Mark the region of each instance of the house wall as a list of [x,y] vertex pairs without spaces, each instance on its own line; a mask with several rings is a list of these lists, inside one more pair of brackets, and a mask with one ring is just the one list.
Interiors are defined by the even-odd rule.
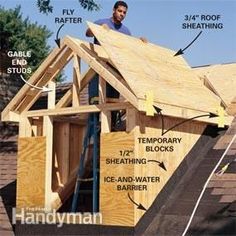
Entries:
[[[112,225],[135,226],[146,210],[139,210],[134,203],[140,204],[147,209],[151,206],[154,200],[168,181],[169,179],[185,157],[193,147],[201,136],[207,124],[193,121],[187,122],[166,133],[162,136],[162,126],[160,116],[148,117],[143,114],[138,114],[135,128],[130,132],[121,132],[102,134],[101,138],[100,177],[100,211],[103,215],[103,224],[108,225]],[[164,117],[165,128],[167,129],[182,121],[182,119]],[[130,162],[125,159],[136,159],[144,163],[138,164],[130,164],[132,163],[124,164],[120,162]],[[151,138],[157,138],[160,143],[147,143]],[[108,164],[108,159],[115,159],[120,164]],[[163,162],[165,166],[166,170],[160,167],[156,161]],[[124,182],[118,182],[119,178],[123,178],[129,176]],[[135,181],[132,177],[140,179]]]

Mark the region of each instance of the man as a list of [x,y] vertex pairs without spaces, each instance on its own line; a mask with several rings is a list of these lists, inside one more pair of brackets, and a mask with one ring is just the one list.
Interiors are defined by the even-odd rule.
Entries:
[[[127,13],[128,7],[127,3],[123,1],[118,1],[114,4],[112,17],[98,20],[93,23],[100,25],[101,25],[106,28],[108,28],[127,35],[131,35],[131,34],[130,30],[121,22],[125,19]],[[89,95],[89,103],[91,104],[98,103],[98,98],[99,94],[98,87],[99,76],[97,75],[90,81],[88,89]],[[109,98],[119,98],[119,92],[113,88],[110,84],[106,83],[106,97]],[[113,127],[116,125],[117,119],[120,114],[119,112],[115,111],[111,112],[111,122]],[[88,28],[86,32],[86,36],[89,37],[94,37],[94,42],[95,44],[99,44],[98,40],[95,38],[91,30]],[[148,41],[144,38],[142,37],[139,39],[146,43]]]
[[[123,1],[118,1],[114,4],[112,17],[98,20],[94,22],[95,24],[102,25],[107,28],[123,33],[127,35],[131,35],[130,31],[126,26],[122,24],[123,19],[124,20],[127,13],[128,7],[127,3]],[[97,100],[98,96],[98,75],[97,75],[90,81],[89,86],[89,100],[90,104]],[[106,96],[109,98],[119,98],[119,94],[113,87],[108,84],[106,86]],[[91,30],[88,28],[86,32],[86,36],[89,37],[94,37],[94,42],[95,44],[99,44],[98,40],[95,38]]]
[[[117,1],[114,5],[113,10],[113,14],[111,18],[107,18],[98,20],[94,22],[95,24],[102,25],[111,29],[127,35],[131,35],[131,33],[129,29],[124,25],[123,26],[122,22],[127,14],[128,6],[124,1]],[[89,28],[86,32],[86,36],[88,37],[92,37],[94,36],[91,30]],[[95,39],[94,43],[99,44],[97,40]]]

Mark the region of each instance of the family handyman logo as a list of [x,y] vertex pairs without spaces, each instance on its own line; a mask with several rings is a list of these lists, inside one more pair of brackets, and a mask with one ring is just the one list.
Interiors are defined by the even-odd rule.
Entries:
[[36,210],[34,209],[30,211],[29,209],[19,209],[13,208],[12,211],[12,224],[16,224],[16,221],[20,221],[21,224],[54,224],[58,226],[56,227],[62,227],[64,223],[65,224],[102,224],[102,214],[100,213],[92,213],[88,212],[82,213],[57,213],[55,209],[51,211],[43,211],[38,209]]

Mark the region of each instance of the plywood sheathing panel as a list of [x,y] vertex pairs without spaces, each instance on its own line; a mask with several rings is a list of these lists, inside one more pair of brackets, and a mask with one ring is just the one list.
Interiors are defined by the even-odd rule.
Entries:
[[[85,126],[83,125],[73,124],[69,122],[59,121],[61,122],[54,122],[53,145],[53,160],[52,183],[52,187],[53,191],[57,191],[61,187],[66,187],[67,183],[73,176],[79,165],[80,158],[82,150],[83,141]],[[64,199],[62,197],[62,202]],[[69,195],[71,194],[69,191]]]
[[[100,162],[100,186],[99,201],[100,211],[103,216],[103,225],[113,225],[134,226],[134,205],[130,201],[127,196],[127,192],[118,192],[116,189],[116,183],[105,183],[104,178],[108,176],[134,176],[134,165],[129,165],[125,167],[122,165],[110,165],[106,165],[106,158],[113,157],[119,158],[121,150],[134,150],[134,133],[116,132],[112,133],[101,134],[101,139]],[[134,196],[132,192],[129,193],[132,199]]]
[[208,66],[195,68],[194,70],[200,77],[205,79],[208,84],[216,94],[218,94],[226,105],[229,106],[230,104],[233,100],[235,96],[236,86],[236,63],[231,63],[233,64],[225,64]]
[[73,173],[79,167],[79,163],[82,150],[83,146],[83,141],[86,128],[86,126],[71,124],[70,127],[70,138],[69,142],[70,150],[69,149],[70,156],[69,165],[70,173]]
[[45,176],[46,154],[46,141],[45,137],[28,137],[26,138],[19,138],[18,151],[17,177],[17,208],[34,208],[36,207],[43,208],[45,203]]
[[65,122],[56,122],[58,123],[54,123],[53,144],[53,179],[52,184],[53,190],[56,189],[60,186],[64,186],[64,184],[68,181],[69,175],[69,142],[70,128],[70,124]]
[[[144,191],[140,192],[136,191],[134,194],[134,198],[136,202],[140,202],[148,209],[152,204],[155,199],[162,189],[167,183],[170,178],[189,152],[197,142],[206,128],[206,124],[198,122],[187,122],[181,125],[170,131],[163,136],[161,136],[162,129],[161,126],[161,119],[157,117],[148,117],[143,114],[139,114],[139,128],[138,133],[136,130],[135,138],[135,157],[145,157],[149,160],[156,160],[164,163],[167,170],[166,171],[159,167],[157,163],[150,162],[146,165],[135,165],[135,174],[141,176],[160,176],[160,182],[148,184],[148,191]],[[155,138],[160,138],[160,137],[168,139],[181,138],[181,142],[172,144],[145,144],[139,143],[137,139],[138,137]],[[172,151],[146,152],[146,146],[173,146],[174,150]],[[164,117],[165,123],[165,129],[167,129],[178,123],[182,122],[182,119],[176,118]],[[135,214],[135,225],[144,213],[144,212],[136,209]]]
[[140,99],[145,99],[145,92],[153,91],[154,95],[154,102],[174,105],[196,110],[215,113],[220,105],[220,99],[212,92],[208,90],[194,73],[181,56],[174,57],[175,52],[171,50],[149,43],[144,43],[139,39],[116,32],[112,30],[107,30],[100,26],[88,22],[89,27],[99,41],[113,63],[122,75],[135,94]]
[[[130,133],[120,132],[116,133],[102,134],[101,139],[101,149],[100,166],[101,170],[100,181],[100,209],[103,215],[103,223],[106,225],[116,225],[135,226],[145,212],[137,208],[128,198],[128,193],[137,204],[141,203],[147,210],[150,207],[157,196],[186,156],[196,143],[202,134],[206,126],[205,124],[198,122],[187,122],[170,131],[163,136],[161,134],[161,119],[155,116],[151,118],[139,112],[137,119],[136,128]],[[143,177],[159,177],[161,181],[155,182],[147,183],[147,190],[137,191],[117,191],[117,182],[112,183],[104,182],[104,178],[109,176],[122,177],[126,176]],[[122,158],[119,151],[132,150],[135,152],[124,158],[145,158],[148,160],[155,160],[160,162],[164,162],[167,172],[158,166],[158,163],[148,162],[145,164],[106,164],[106,158]],[[140,143],[137,138],[162,138],[166,139],[181,138],[181,142],[172,144],[154,144]],[[162,151],[156,152],[154,151],[146,152],[146,146],[163,146],[173,146],[173,151]],[[183,119],[165,117],[165,125],[166,129],[180,122]],[[122,185],[131,184],[146,184],[142,183],[123,182],[118,184]]]

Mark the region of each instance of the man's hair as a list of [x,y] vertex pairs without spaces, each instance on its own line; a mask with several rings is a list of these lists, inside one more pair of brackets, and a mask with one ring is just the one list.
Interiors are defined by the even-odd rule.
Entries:
[[128,9],[128,6],[126,2],[122,1],[117,1],[114,5],[114,7],[112,8],[116,9],[120,6],[122,6]]

